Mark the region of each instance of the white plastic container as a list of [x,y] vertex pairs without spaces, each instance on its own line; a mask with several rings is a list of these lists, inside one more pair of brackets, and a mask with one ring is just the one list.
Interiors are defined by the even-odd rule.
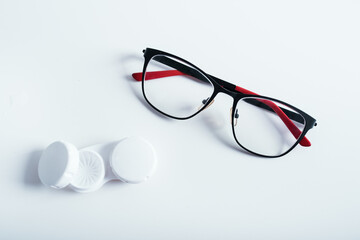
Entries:
[[69,186],[74,190],[78,192],[91,192],[98,189],[107,182],[113,180],[120,180],[127,183],[140,183],[147,180],[154,172],[157,164],[157,157],[154,149],[150,143],[141,137],[130,137],[119,141],[103,144],[96,145],[77,150],[75,146],[67,142],[59,141],[50,144],[44,151],[39,161],[38,171],[39,177],[42,183],[47,186],[59,189]]

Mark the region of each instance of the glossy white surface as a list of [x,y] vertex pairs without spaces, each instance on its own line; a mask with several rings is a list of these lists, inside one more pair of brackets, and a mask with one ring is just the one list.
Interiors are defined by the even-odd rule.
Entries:
[[79,167],[79,154],[76,148],[71,144],[64,142],[60,141],[56,141],[44,149],[39,160],[38,169],[38,175],[41,182],[46,186],[56,188],[62,188],[67,186],[73,179],[74,175],[78,173]]
[[144,139],[136,137],[131,137],[121,141],[113,150],[111,154],[110,161],[110,165],[114,174],[121,180],[127,183],[140,183],[145,181],[152,176],[156,168],[157,162],[157,158],[155,150],[151,144]]
[[[0,187],[1,191],[0,218],[0,239],[247,239],[325,239],[360,239],[360,234],[360,163],[358,155],[359,131],[360,34],[358,30],[360,19],[360,4],[356,1],[186,1],[175,3],[171,1],[0,1],[0,134],[1,150]],[[211,74],[258,93],[285,101],[307,112],[318,120],[318,125],[307,134],[313,145],[309,148],[298,147],[284,158],[272,159],[258,158],[236,150],[232,136],[229,113],[232,102],[228,96],[219,95],[211,106],[193,119],[185,121],[168,120],[151,110],[142,97],[140,84],[130,78],[131,73],[141,71],[143,63],[142,50],[146,47],[157,48],[183,57]],[[37,167],[41,152],[48,144],[58,139],[69,141],[79,148],[135,135],[143,136],[151,142],[158,153],[159,161],[156,173],[150,180],[138,185],[122,184],[107,184],[92,194],[78,194],[71,191],[60,191],[44,187],[37,176]]]

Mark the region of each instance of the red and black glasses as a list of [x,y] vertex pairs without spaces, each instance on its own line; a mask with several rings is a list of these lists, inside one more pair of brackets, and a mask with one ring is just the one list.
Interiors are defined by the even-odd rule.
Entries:
[[217,94],[221,92],[227,94],[233,98],[233,105],[231,109],[231,118],[233,135],[239,146],[252,153],[260,156],[269,157],[279,157],[284,155],[291,151],[298,144],[305,147],[311,146],[310,142],[305,136],[308,131],[314,126],[316,126],[316,120],[301,110],[291,105],[276,99],[260,95],[225,81],[206,73],[191,63],[177,56],[155,49],[147,48],[144,52],[145,61],[142,73],[135,73],[132,75],[135,80],[142,81],[142,91],[145,99],[154,109],[169,117],[181,120],[189,119],[211,105]]

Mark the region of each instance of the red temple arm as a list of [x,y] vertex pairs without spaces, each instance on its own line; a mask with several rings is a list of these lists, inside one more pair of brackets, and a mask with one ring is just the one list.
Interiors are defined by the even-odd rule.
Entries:
[[[146,80],[148,80],[160,78],[173,76],[186,75],[184,73],[177,70],[166,70],[164,71],[157,71],[147,72],[146,75]],[[140,72],[138,73],[133,73],[132,76],[136,81],[142,81],[142,73]]]
[[[272,108],[273,111],[277,114],[287,127],[292,134],[296,139],[301,135],[301,130],[299,130],[296,126],[282,110],[275,104],[272,101],[263,99],[265,100],[259,100],[267,105]],[[146,80],[148,80],[166,77],[182,75],[187,75],[182,72],[177,70],[166,70],[164,71],[157,71],[147,72],[146,76]],[[255,93],[243,88],[236,86],[235,89],[237,91],[246,94],[255,95],[259,95]],[[304,136],[300,143],[301,146],[307,147],[311,146],[311,144],[309,140]],[[137,81],[142,81],[142,73],[140,72],[138,73],[134,73],[132,74],[133,78]]]

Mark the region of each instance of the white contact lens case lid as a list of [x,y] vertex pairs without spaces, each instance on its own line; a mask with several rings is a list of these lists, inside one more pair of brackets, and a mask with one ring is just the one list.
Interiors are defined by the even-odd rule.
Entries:
[[121,180],[128,183],[139,183],[147,180],[151,176],[154,171],[156,167],[156,158],[155,151],[151,144],[145,140],[141,138],[133,138],[124,139],[120,144],[116,145],[112,152],[110,159],[110,165],[114,174]]
[[38,170],[39,178],[44,185],[55,188],[62,188],[68,185],[77,192],[89,192],[97,190],[105,183],[111,180],[119,180],[129,183],[139,183],[148,179],[155,170],[157,161],[156,153],[151,144],[141,137],[130,137],[119,141],[91,146],[78,150],[72,144],[60,141],[50,144],[44,151],[39,161]]
[[71,144],[61,141],[57,141],[48,146],[43,153],[39,161],[38,170],[38,174],[41,181],[44,185],[51,187],[58,188],[62,188],[68,185],[77,171],[79,166],[79,153],[77,149]]

